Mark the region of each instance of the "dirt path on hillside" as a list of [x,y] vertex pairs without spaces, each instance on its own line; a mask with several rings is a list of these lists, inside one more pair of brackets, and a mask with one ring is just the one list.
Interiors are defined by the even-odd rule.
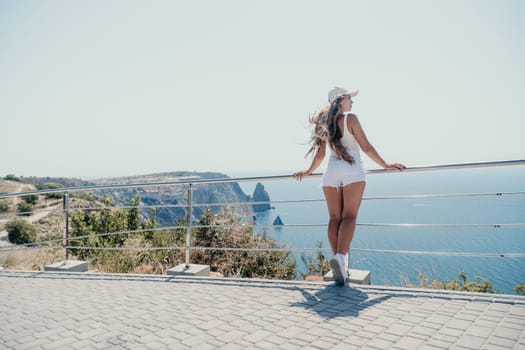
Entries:
[[[40,199],[39,207],[34,209],[34,211],[31,215],[27,216],[17,216],[16,214],[12,213],[5,214],[0,217],[0,229],[9,221],[17,217],[31,223],[34,223],[43,218],[53,213],[57,213],[54,210],[62,208],[62,204],[60,201],[52,200],[47,200],[47,201]],[[30,190],[27,186],[35,188],[31,185],[20,183],[15,183],[14,187],[10,187],[10,193],[16,193],[25,191]],[[4,230],[0,230],[0,247],[10,243],[7,242],[7,237],[8,233]],[[21,197],[14,197],[10,198],[12,206],[16,207],[17,204],[22,201]]]

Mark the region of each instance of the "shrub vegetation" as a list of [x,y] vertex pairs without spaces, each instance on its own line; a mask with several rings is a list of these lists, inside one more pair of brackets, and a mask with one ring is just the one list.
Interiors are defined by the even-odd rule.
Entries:
[[33,209],[33,205],[29,203],[25,202],[21,202],[17,204],[17,209],[19,217],[20,216],[30,216],[32,213]]
[[0,213],[4,213],[8,211],[9,209],[9,201],[5,199],[1,199],[3,200],[0,200]]
[[18,177],[13,174],[9,174],[5,176],[4,179],[5,180],[11,181],[15,181],[19,182],[21,180]]
[[[430,282],[428,278],[425,275],[421,274],[418,275],[419,283],[418,287],[422,288],[439,289],[459,291],[477,292],[486,293],[495,293],[492,283],[485,277],[480,277],[479,275],[475,275],[473,280],[469,281],[465,272],[462,269],[458,274],[459,279],[453,279],[448,282],[442,281],[434,280]],[[406,287],[413,287],[415,286],[410,284]]]
[[22,198],[24,202],[31,204],[36,204],[38,200],[38,195],[33,194],[31,195],[23,196]]
[[16,218],[6,223],[5,228],[8,233],[8,238],[10,242],[16,244],[20,244],[31,243],[36,242],[37,236],[37,231],[36,227],[32,224],[26,221],[19,218]]
[[[59,183],[47,182],[49,183],[37,184],[36,187],[38,190],[55,189],[61,188],[65,187],[61,184]],[[49,193],[45,195],[46,198],[51,199],[59,199],[63,197],[63,193]]]
[[[186,232],[185,223],[179,222],[175,228],[165,229],[158,226],[154,215],[144,216],[136,207],[140,202],[140,197],[135,197],[130,202],[131,209],[75,210],[71,216],[71,245],[77,247],[72,249],[72,253],[85,260],[90,260],[100,271],[125,273],[132,272],[165,273],[167,269],[184,262],[184,251]],[[267,248],[281,248],[271,239],[264,236],[254,235],[251,226],[242,226],[234,212],[224,212],[216,215],[210,211],[205,211],[194,228],[192,246],[196,247],[191,254],[191,263],[210,265],[211,270],[228,277],[248,277],[290,279],[295,278],[296,263],[290,251],[263,251]],[[255,249],[243,251],[227,251],[222,249],[227,247]],[[122,248],[122,250],[106,250],[97,248]],[[104,205],[111,206],[113,202],[106,200]],[[151,247],[161,247],[164,249],[147,249]],[[78,240],[73,237],[83,237]]]

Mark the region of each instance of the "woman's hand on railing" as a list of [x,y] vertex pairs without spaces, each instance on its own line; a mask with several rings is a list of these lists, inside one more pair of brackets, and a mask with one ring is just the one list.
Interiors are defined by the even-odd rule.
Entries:
[[402,164],[398,163],[393,163],[389,164],[385,164],[387,165],[384,167],[386,170],[397,170],[401,171],[407,168],[406,167],[406,166]]
[[293,174],[294,178],[299,181],[300,181],[305,177],[311,175],[312,172],[307,170],[303,170],[305,171],[300,171]]

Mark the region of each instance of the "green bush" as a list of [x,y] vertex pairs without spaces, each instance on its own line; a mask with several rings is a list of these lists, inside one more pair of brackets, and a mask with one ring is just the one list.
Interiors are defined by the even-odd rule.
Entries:
[[[285,248],[267,236],[254,236],[252,228],[239,225],[234,212],[226,212],[216,215],[207,210],[202,216],[195,231],[193,238],[193,245],[199,247],[208,247],[204,250],[197,249],[193,251],[191,258],[195,263],[209,265],[212,271],[220,272],[226,277],[290,279],[295,278],[296,262],[291,251],[284,249],[280,251],[272,251],[272,249],[280,249]],[[222,250],[222,248],[247,248],[247,251],[232,251]],[[260,251],[248,249],[263,249]],[[263,251],[269,247],[270,251]],[[213,250],[215,246],[219,250]]]
[[[50,183],[37,184],[36,186],[38,190],[55,189],[62,188],[65,186],[61,185],[63,184],[50,182]],[[49,193],[44,196],[49,199],[59,199],[63,197],[63,193]]]
[[517,294],[525,295],[525,284],[517,284],[513,289],[516,293]]
[[5,200],[0,200],[0,213],[3,213],[8,211],[9,207],[9,201],[4,199]]
[[[437,289],[441,289],[459,291],[477,292],[484,293],[495,293],[492,283],[485,277],[481,277],[478,275],[474,276],[473,280],[469,281],[465,272],[462,270],[458,273],[459,279],[453,279],[448,282],[435,280],[434,279],[431,283],[425,275],[421,274],[418,275],[419,283],[420,281],[419,287],[424,288]],[[409,284],[408,287],[415,287]]]
[[301,254],[301,259],[307,268],[307,273],[300,273],[303,279],[310,275],[319,276],[323,276],[330,270],[330,266],[329,261],[324,255],[321,250],[323,248],[322,242],[318,242],[317,246],[320,250],[313,255],[310,254],[308,255],[304,253]]
[[5,176],[4,179],[5,180],[13,181],[17,181],[17,182],[21,180],[13,174],[9,174]]
[[[71,245],[79,248],[71,248],[71,253],[82,259],[89,259],[99,270],[109,272],[131,272],[136,271],[158,273],[164,273],[168,266],[176,266],[184,260],[184,251],[180,249],[160,250],[140,250],[118,251],[90,249],[104,247],[144,248],[153,247],[181,247],[185,245],[186,229],[181,221],[178,228],[168,230],[156,230],[157,223],[153,218],[141,223],[139,214],[135,207],[129,210],[117,209],[107,209],[96,211],[74,210],[71,215]],[[210,265],[211,271],[218,272],[227,277],[248,277],[290,279],[295,277],[296,262],[290,251],[271,251],[276,248],[283,248],[270,238],[256,235],[255,236],[251,227],[244,227],[237,221],[235,213],[229,212],[216,215],[209,211],[203,214],[194,231],[193,246],[205,247],[209,249],[193,249],[191,256],[192,263]],[[245,251],[225,251],[224,247],[249,248]],[[124,234],[97,236],[96,234],[116,232],[125,232]],[[138,229],[149,230],[142,233],[133,233],[125,231]],[[138,205],[139,198],[134,198],[129,204]],[[80,236],[88,236],[80,239],[73,239]],[[262,251],[253,251],[249,249],[262,249]],[[269,247],[270,251],[263,251]]]
[[36,242],[37,236],[37,230],[35,226],[21,219],[17,218],[6,223],[5,228],[8,233],[8,238],[10,242],[16,244],[20,244],[31,243]]
[[17,206],[18,215],[23,216],[30,216],[32,213],[33,209],[33,205],[29,203],[25,202],[19,202]]
[[34,195],[30,195],[24,196],[22,197],[23,201],[27,202],[25,203],[33,204],[33,205],[37,203],[38,199],[38,195],[32,194]]

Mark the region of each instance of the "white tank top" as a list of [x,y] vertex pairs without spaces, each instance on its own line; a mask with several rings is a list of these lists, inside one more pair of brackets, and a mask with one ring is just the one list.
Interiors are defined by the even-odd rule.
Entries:
[[[347,119],[349,112],[343,113],[344,117],[343,131],[343,135],[341,139],[341,143],[347,151],[357,162],[361,161],[360,150],[359,144],[352,133],[348,129]],[[330,146],[331,155],[330,156],[334,158],[338,158],[336,154]]]

